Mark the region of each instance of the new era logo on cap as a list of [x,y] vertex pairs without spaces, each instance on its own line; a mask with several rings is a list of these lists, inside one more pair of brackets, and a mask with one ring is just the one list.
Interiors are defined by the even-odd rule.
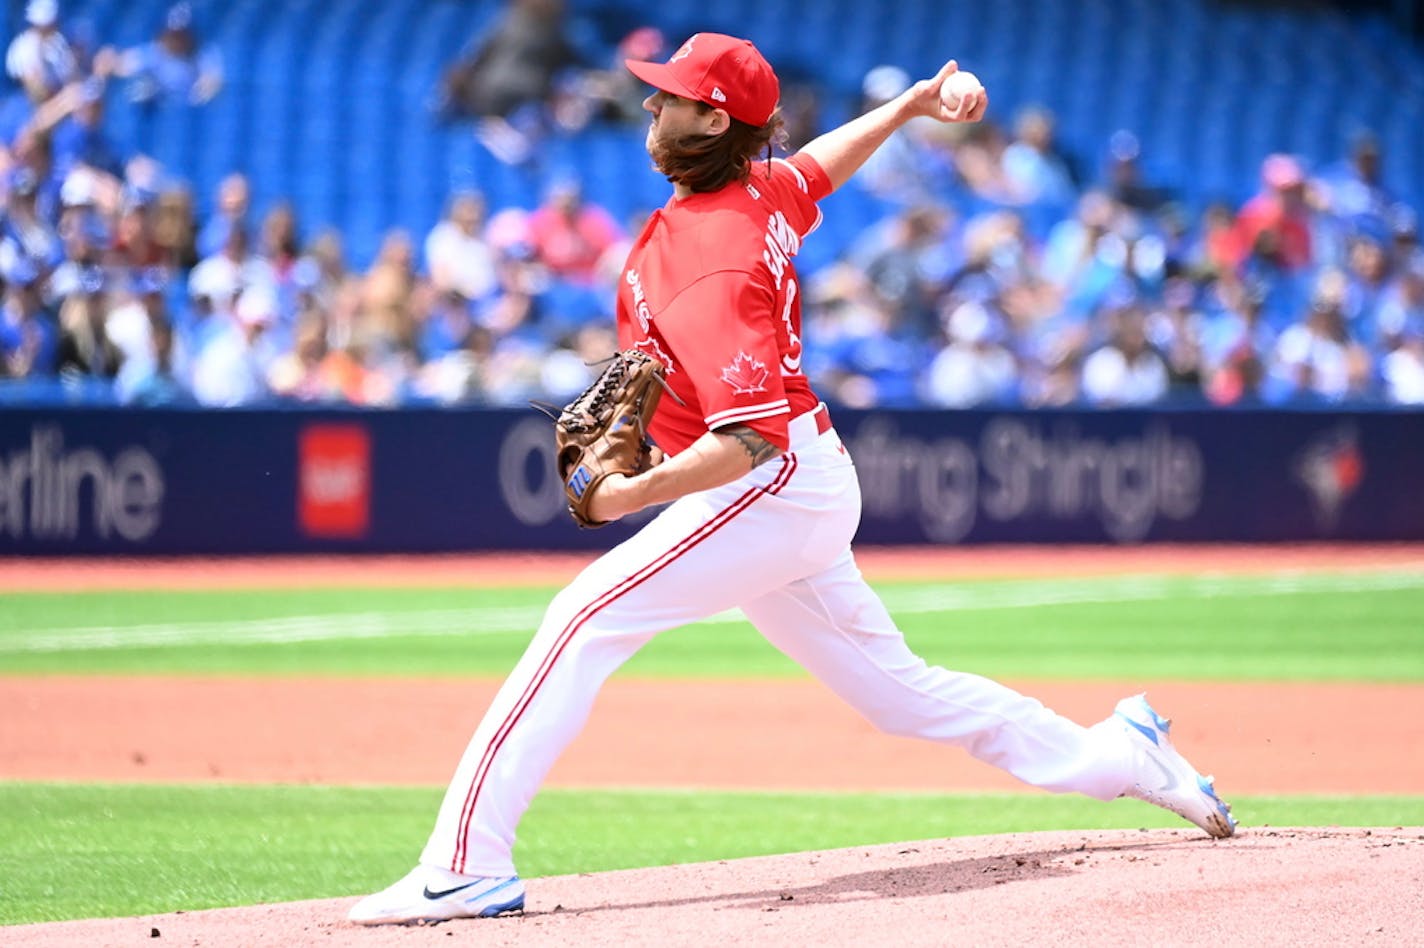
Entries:
[[771,66],[750,41],[718,33],[700,33],[690,37],[665,65],[629,59],[624,63],[634,75],[662,91],[724,109],[733,119],[759,127],[765,125],[774,114],[779,98],[779,82]]

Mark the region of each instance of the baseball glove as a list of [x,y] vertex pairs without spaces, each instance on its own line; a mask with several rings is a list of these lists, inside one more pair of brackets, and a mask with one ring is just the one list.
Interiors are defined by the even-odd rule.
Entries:
[[577,524],[588,529],[606,524],[589,516],[589,505],[598,484],[611,474],[619,473],[631,476],[647,470],[651,465],[651,445],[645,432],[665,388],[663,365],[641,352],[629,349],[616,354],[593,383],[554,417],[557,467],[568,501],[568,511]]

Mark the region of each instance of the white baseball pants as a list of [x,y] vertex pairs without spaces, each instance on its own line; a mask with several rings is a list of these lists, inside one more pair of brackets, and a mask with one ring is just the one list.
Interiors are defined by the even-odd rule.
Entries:
[[792,421],[791,451],[730,484],[676,501],[634,536],[592,563],[550,603],[542,624],[475,732],[447,791],[421,862],[472,875],[513,876],[512,849],[518,822],[557,757],[582,729],[602,683],[655,634],[738,606],[765,637],[884,731],[954,745],[1034,786],[1112,800],[1123,792],[1133,777],[1130,747],[1120,729],[1101,725],[1087,729],[1045,708],[1041,703],[985,678],[930,666],[910,651],[889,615],[856,567],[849,545],[858,524],[861,498],[853,466],[834,430],[819,433],[810,413]]

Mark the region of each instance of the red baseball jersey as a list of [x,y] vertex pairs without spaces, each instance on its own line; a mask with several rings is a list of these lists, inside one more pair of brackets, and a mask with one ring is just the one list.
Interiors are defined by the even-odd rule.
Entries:
[[673,198],[650,217],[631,250],[618,288],[617,315],[620,348],[638,348],[663,363],[670,388],[684,404],[665,394],[650,425],[650,433],[667,454],[679,453],[708,431],[730,425],[747,425],[784,450],[788,445],[787,422],[819,404],[801,368],[801,291],[792,259],[822,218],[816,202],[831,192],[829,177],[811,157],[798,155],[756,164],[746,185],[733,184],[715,192]]

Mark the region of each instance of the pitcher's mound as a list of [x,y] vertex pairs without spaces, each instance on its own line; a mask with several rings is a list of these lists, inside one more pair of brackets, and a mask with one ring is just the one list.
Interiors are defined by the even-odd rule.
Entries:
[[454,939],[489,946],[804,945],[1052,944],[1057,945],[1231,945],[1417,944],[1424,921],[1424,827],[1382,829],[1251,828],[1232,840],[1215,842],[1194,831],[1081,831],[956,838],[688,865],[528,880],[528,910],[524,915],[410,928],[358,928],[343,921],[350,898],[111,920],[91,920],[5,929],[25,945],[450,945]]

